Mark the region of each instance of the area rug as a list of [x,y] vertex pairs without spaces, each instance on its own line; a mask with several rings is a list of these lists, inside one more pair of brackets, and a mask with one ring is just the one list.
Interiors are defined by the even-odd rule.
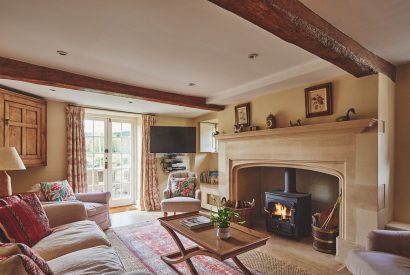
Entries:
[[[189,274],[188,268],[184,262],[173,266],[175,270],[161,260],[160,255],[177,250],[177,247],[169,234],[158,222],[154,222],[140,226],[132,225],[114,228],[108,231],[107,235],[120,256],[124,264],[128,270],[148,271],[154,274]],[[301,268],[290,263],[288,263],[261,252],[254,250],[243,254],[237,257],[255,274],[296,275],[305,275],[310,274]],[[243,274],[231,259],[221,262],[212,258],[204,256],[194,256],[192,261],[199,274]],[[182,236],[179,236],[185,247],[195,246],[195,244]],[[125,250],[125,246],[137,259],[133,259]]]

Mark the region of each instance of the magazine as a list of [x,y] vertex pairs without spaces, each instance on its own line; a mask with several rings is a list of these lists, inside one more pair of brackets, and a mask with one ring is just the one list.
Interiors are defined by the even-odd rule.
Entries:
[[190,229],[196,229],[211,226],[212,224],[209,218],[202,216],[195,216],[181,221],[181,224],[186,227]]

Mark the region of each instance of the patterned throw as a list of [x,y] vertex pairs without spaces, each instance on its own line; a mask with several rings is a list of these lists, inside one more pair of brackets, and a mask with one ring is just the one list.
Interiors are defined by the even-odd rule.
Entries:
[[46,182],[42,182],[40,183],[41,189],[47,201],[76,201],[76,198],[72,189],[67,180],[62,180],[64,181]]
[[[36,265],[34,261],[27,256],[23,254],[16,254],[9,256],[0,256],[0,269],[2,275],[17,275],[15,274],[22,275],[45,275],[45,273]],[[15,272],[18,270],[20,272]]]
[[51,233],[48,219],[36,194],[32,193],[25,194],[13,195],[11,196],[0,198],[0,230],[2,230],[5,236],[10,242],[19,243],[23,243],[31,247],[43,238]]
[[195,191],[195,178],[191,177],[186,177],[188,178],[175,178],[171,179],[171,191],[172,197],[194,197]]
[[[177,246],[167,231],[156,222],[152,224],[144,226],[133,226],[135,225],[114,228],[112,229],[126,247],[138,258],[142,261],[152,274],[190,274],[188,268],[184,262],[172,266],[177,270],[177,272],[171,267],[161,260],[160,255],[172,252],[177,250]],[[224,274],[228,275],[239,274],[243,274],[231,259],[223,262],[217,260],[210,257],[202,256],[194,256],[192,261],[199,274]],[[185,247],[190,247],[194,245],[194,243],[180,235],[181,240]],[[252,274],[262,274],[259,272],[251,269]]]
[[[45,260],[35,253],[31,248],[24,244],[20,243],[15,244],[13,243],[0,243],[0,257],[5,257],[7,258],[14,255],[23,255],[29,258],[29,260],[23,256],[21,260],[25,268],[30,267],[25,271],[30,274],[28,270],[34,269],[32,270],[37,270],[36,268],[32,268],[32,261],[43,273],[48,275],[52,273],[51,269]],[[0,265],[2,264],[0,260]]]

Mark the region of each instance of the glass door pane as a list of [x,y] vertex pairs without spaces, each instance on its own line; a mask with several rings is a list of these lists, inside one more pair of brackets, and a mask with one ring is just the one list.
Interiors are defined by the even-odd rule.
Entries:
[[112,167],[111,182],[112,184],[111,189],[113,201],[117,200],[126,201],[132,201],[132,169],[131,171],[132,163],[132,156],[133,156],[131,140],[133,135],[132,132],[132,124],[129,122],[123,122],[118,120],[116,121],[112,121],[111,126],[112,132],[111,147]]
[[85,119],[85,126],[86,151],[87,171],[87,176],[88,192],[103,192],[107,190],[107,176],[106,165],[107,157],[105,152],[106,138],[106,120]]

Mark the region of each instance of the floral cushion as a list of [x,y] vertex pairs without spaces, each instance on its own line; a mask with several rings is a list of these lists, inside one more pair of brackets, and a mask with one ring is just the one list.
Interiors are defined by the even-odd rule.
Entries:
[[37,196],[33,193],[26,194],[14,195],[11,196],[0,198],[0,230],[2,230],[7,239],[11,242],[16,243],[23,243],[29,246],[32,246],[40,240],[51,233],[48,219]]
[[41,270],[44,274],[51,274],[54,272],[52,272],[50,267],[47,262],[32,250],[31,248],[24,244],[20,243],[15,244],[13,243],[0,243],[0,257],[8,257],[10,256],[19,254],[24,255],[31,259]]
[[171,179],[171,193],[173,197],[194,197],[195,187],[195,178],[191,177],[186,177],[188,178],[175,178]]
[[41,189],[47,201],[76,201],[76,198],[73,192],[73,190],[66,179],[62,181],[48,182],[42,182],[40,183]]

